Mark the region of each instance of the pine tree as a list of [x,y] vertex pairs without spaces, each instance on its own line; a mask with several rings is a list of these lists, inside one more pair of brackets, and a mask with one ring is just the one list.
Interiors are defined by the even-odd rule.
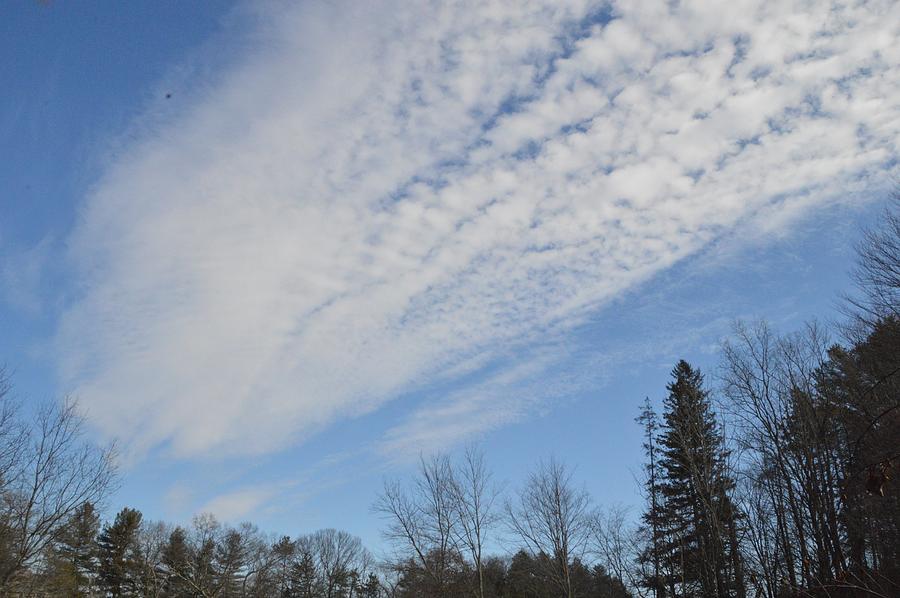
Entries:
[[292,596],[296,596],[300,598],[315,598],[317,594],[317,572],[312,554],[304,548],[300,547],[299,555],[294,562],[291,568],[291,584]]
[[700,373],[683,360],[674,367],[664,406],[662,433],[659,438],[661,453],[660,465],[662,476],[659,489],[663,502],[657,522],[662,540],[660,547],[660,566],[666,573],[666,584],[673,596],[742,596],[743,589],[734,531],[736,514],[729,495],[735,484],[727,474],[727,453]]
[[64,527],[58,540],[54,545],[48,558],[49,579],[54,591],[62,595],[78,598],[95,595],[97,588],[97,580],[99,565],[97,539],[100,526],[99,516],[92,503],[86,501],[72,516]]
[[216,544],[214,565],[216,594],[224,597],[237,596],[240,592],[241,580],[246,564],[246,550],[241,533],[236,530],[229,530],[224,536],[221,542]]
[[165,570],[164,589],[164,595],[168,597],[178,597],[186,595],[190,586],[191,574],[191,556],[184,529],[176,527],[171,533],[162,553],[162,563]]
[[291,540],[289,536],[284,536],[272,545],[271,552],[273,561],[273,565],[277,595],[281,598],[290,598],[295,595],[291,590],[291,568],[294,561],[297,550],[296,543]]
[[100,563],[99,572],[100,585],[114,598],[140,595],[140,581],[143,568],[143,560],[138,536],[142,518],[141,512],[125,507],[117,514],[113,523],[104,528],[98,539],[99,559]]

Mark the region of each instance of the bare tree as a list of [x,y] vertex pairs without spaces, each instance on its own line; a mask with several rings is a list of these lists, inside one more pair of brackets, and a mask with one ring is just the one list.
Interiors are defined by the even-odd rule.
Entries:
[[[724,362],[722,377],[726,411],[738,432],[749,470],[748,479],[759,479],[759,489],[766,491],[771,502],[770,510],[777,517],[778,547],[781,557],[782,568],[770,583],[774,587],[778,579],[785,580],[793,591],[801,585],[798,579],[798,564],[809,563],[808,545],[802,512],[802,499],[792,480],[796,479],[795,463],[789,459],[788,443],[789,433],[785,426],[790,414],[789,389],[785,389],[784,363],[778,340],[765,323],[761,322],[751,326],[740,323],[735,326],[735,341],[726,343],[723,348]],[[800,572],[801,578],[806,576],[806,566]],[[762,512],[762,507],[758,505],[754,512]]]
[[524,487],[519,491],[516,502],[506,504],[507,524],[511,532],[519,538],[527,552],[531,553],[537,563],[544,569],[543,573],[551,583],[555,585],[566,598],[573,598],[575,594],[571,573],[573,561],[582,558],[587,548],[591,533],[591,524],[589,518],[589,497],[585,490],[573,487],[572,473],[562,464],[553,459],[540,464],[537,470],[530,475]]
[[27,435],[27,430],[19,418],[18,405],[10,396],[11,384],[6,369],[0,366],[0,491],[4,492],[16,474],[15,470],[21,463],[23,453],[27,445],[23,440]]
[[803,333],[779,337],[774,336],[764,322],[753,326],[737,325],[735,342],[725,344],[722,379],[727,411],[731,417],[743,452],[742,463],[745,485],[741,495],[748,508],[748,523],[756,526],[747,534],[756,571],[750,582],[772,596],[784,590],[785,581],[791,591],[817,586],[842,575],[848,565],[841,520],[841,480],[847,476],[846,432],[840,428],[841,408],[823,392],[823,372],[827,372],[828,338],[817,325],[809,324]]
[[606,510],[597,509],[592,515],[592,550],[609,573],[621,580],[634,592],[640,592],[643,578],[647,577],[639,569],[640,551],[637,530],[630,524],[629,509],[623,506],[616,506]]
[[397,548],[400,557],[395,561],[398,566],[406,559],[416,563],[430,580],[435,592],[439,595],[445,595],[451,583],[454,566],[460,560],[455,541],[455,530],[458,523],[452,468],[449,458],[445,455],[437,455],[427,459],[421,457],[418,475],[409,491],[396,481],[385,482],[384,489],[372,509],[388,521],[388,526],[383,536]]
[[143,559],[143,568],[142,577],[145,596],[155,598],[162,595],[164,586],[163,579],[161,575],[162,571],[163,553],[168,539],[172,531],[172,526],[162,521],[142,522],[138,535],[140,548]]
[[474,446],[468,446],[465,452],[461,464],[451,477],[451,488],[457,523],[454,532],[456,543],[469,554],[475,569],[477,585],[474,594],[479,598],[485,598],[484,556],[484,548],[486,537],[490,530],[497,522],[499,516],[494,506],[500,491],[492,482],[490,473],[486,466],[483,452]]
[[852,297],[845,297],[850,312],[869,327],[877,320],[887,317],[900,317],[900,192],[896,192],[893,198],[892,205],[884,209],[881,226],[866,232],[862,240],[857,246],[857,263],[851,274],[862,296]]
[[244,548],[245,561],[241,581],[241,596],[265,596],[270,595],[275,591],[273,575],[276,564],[272,538],[261,532],[257,526],[248,522],[243,522],[238,527]]
[[401,582],[403,577],[401,571],[391,564],[381,564],[378,568],[378,575],[382,593],[388,598],[395,598],[401,595]]
[[73,401],[68,400],[60,404],[51,403],[38,410],[31,425],[21,425],[16,417],[8,414],[5,423],[19,430],[18,446],[7,452],[6,475],[2,487],[3,556],[0,566],[0,589],[7,589],[17,575],[45,551],[74,512],[86,502],[99,503],[105,499],[116,481],[112,447],[100,448],[85,440],[83,433],[83,422]]
[[318,531],[308,536],[304,543],[309,549],[315,560],[325,598],[332,598],[339,595],[343,596],[342,588],[348,589],[351,595],[355,588],[357,579],[371,568],[372,559],[368,551],[363,547],[360,539],[344,531],[329,528]]

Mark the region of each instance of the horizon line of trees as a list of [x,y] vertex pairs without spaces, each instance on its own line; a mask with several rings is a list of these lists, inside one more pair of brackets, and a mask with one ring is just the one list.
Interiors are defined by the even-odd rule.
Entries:
[[900,197],[860,244],[854,278],[860,293],[845,298],[846,320],[836,328],[843,342],[832,342],[825,327],[812,322],[799,332],[778,335],[765,322],[735,324],[733,337],[724,343],[712,387],[699,370],[683,359],[675,364],[661,404],[645,399],[635,415],[643,440],[644,463],[639,484],[645,501],[638,514],[622,507],[598,508],[566,464],[553,458],[540,462],[519,486],[509,491],[496,482],[483,452],[472,446],[455,458],[443,453],[420,458],[417,471],[406,480],[387,480],[371,508],[384,522],[383,534],[391,552],[375,558],[356,536],[332,528],[294,537],[265,534],[252,524],[224,525],[208,514],[197,515],[188,527],[144,520],[140,511],[126,506],[104,524],[97,509],[116,487],[115,447],[98,447],[85,438],[74,403],[49,404],[27,417],[10,397],[9,377],[0,369],[0,596],[142,597],[417,598],[683,598],[900,597],[900,494],[894,481],[900,451]]

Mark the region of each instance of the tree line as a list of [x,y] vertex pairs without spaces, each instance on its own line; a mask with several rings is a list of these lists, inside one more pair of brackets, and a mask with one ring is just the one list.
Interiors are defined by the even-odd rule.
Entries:
[[458,455],[424,455],[409,478],[387,480],[371,508],[382,523],[387,552],[375,556],[348,532],[328,528],[296,537],[266,534],[250,523],[228,525],[202,514],[186,526],[144,520],[140,511],[125,507],[104,523],[98,508],[115,487],[114,447],[97,447],[82,435],[82,423],[73,404],[49,405],[28,415],[11,399],[8,375],[0,374],[0,595],[96,597],[499,598],[887,597],[900,596],[900,494],[893,480],[900,451],[900,201],[860,243],[854,277],[858,292],[844,299],[845,319],[830,329],[814,322],[790,334],[778,334],[763,322],[736,324],[731,338],[722,345],[719,368],[705,375],[685,360],[675,363],[661,404],[646,399],[636,410],[636,423],[643,439],[644,463],[638,480],[645,502],[630,508],[597,506],[566,463],[550,458],[538,464],[521,484],[509,490],[497,482],[482,451],[473,446]]

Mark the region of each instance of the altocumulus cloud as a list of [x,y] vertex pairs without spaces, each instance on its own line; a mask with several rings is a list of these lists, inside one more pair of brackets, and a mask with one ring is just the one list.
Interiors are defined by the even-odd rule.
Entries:
[[[369,412],[403,391],[466,363],[563,331],[611,298],[740,226],[763,218],[773,229],[851,188],[870,189],[897,175],[900,4],[891,0],[863,2],[671,2],[631,0],[610,6],[587,1],[455,1],[264,4],[259,46],[195,96],[183,112],[145,131],[110,164],[85,203],[69,244],[81,290],[63,315],[58,336],[62,381],[78,395],[100,429],[129,438],[136,453],[165,445],[178,456],[275,451],[341,418]],[[486,403],[463,393],[434,405],[461,433]],[[407,425],[439,425],[426,412],[414,414]],[[481,420],[499,426],[507,420],[493,411]],[[491,397],[503,373],[485,383]],[[521,366],[525,379],[544,365]]]

